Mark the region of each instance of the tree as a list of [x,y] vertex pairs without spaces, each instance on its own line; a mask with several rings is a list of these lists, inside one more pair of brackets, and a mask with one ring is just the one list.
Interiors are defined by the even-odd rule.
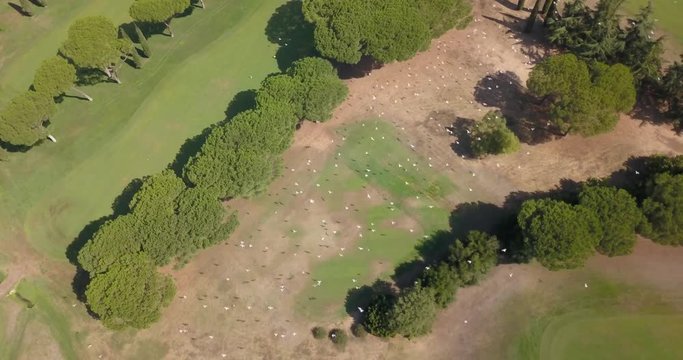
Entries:
[[324,59],[315,57],[308,57],[295,61],[287,71],[290,76],[301,84],[300,89],[301,93],[298,98],[294,99],[294,102],[301,104],[301,112],[299,118],[314,121],[324,121],[329,120],[332,116],[332,111],[345,100],[348,94],[348,88],[346,84],[340,80],[336,71],[330,62]]
[[108,327],[114,329],[122,329],[128,327],[145,328],[160,318],[161,309],[169,304],[175,293],[175,287],[170,277],[157,272],[152,261],[143,254],[135,254],[121,257],[104,273],[96,275],[87,286],[86,295],[88,306],[102,321]]
[[524,31],[527,33],[531,33],[535,24],[538,15],[540,4],[542,0],[536,0],[536,1],[528,19]]
[[140,56],[137,51],[137,49],[134,44],[130,37],[123,27],[119,27],[119,33],[122,40],[127,45],[125,46],[126,50],[124,52],[127,58],[132,61],[134,68],[138,69],[142,68],[143,64],[142,60]]
[[656,83],[660,77],[661,63],[661,56],[664,50],[661,38],[653,39],[651,35],[654,31],[654,21],[652,17],[653,12],[651,1],[637,15],[634,19],[630,19],[629,26],[626,30],[624,36],[624,49],[619,57],[619,61],[626,65],[632,70],[635,81],[639,84],[644,81]]
[[20,2],[21,8],[25,15],[30,17],[34,15],[32,3],[28,0],[20,0]]
[[560,201],[549,199],[534,200],[525,200],[517,217],[518,224],[522,232],[523,242],[528,251],[535,256],[541,264],[551,270],[570,269],[582,266],[587,258],[595,252],[595,247],[599,244],[602,231],[597,215],[593,211],[582,206],[573,206]]
[[616,65],[609,67],[603,64],[597,63],[593,68],[596,75],[592,78],[587,64],[572,54],[565,54],[548,57],[534,67],[527,82],[527,86],[533,95],[540,97],[549,114],[551,122],[564,134],[573,133],[589,136],[612,130],[618,120],[617,112],[624,111],[630,111],[634,103],[634,97],[635,91],[632,79],[622,66]]
[[112,80],[118,83],[121,82],[116,73],[116,65],[121,59],[122,53],[126,50],[127,44],[117,37],[117,31],[112,22],[108,19],[102,16],[92,16],[76,20],[68,29],[67,39],[61,47],[60,52],[66,57],[72,60],[77,67],[84,68],[98,69],[104,73]]
[[77,78],[75,68],[67,61],[63,58],[58,56],[54,56],[43,61],[34,76],[33,86],[37,92],[44,93],[52,97],[57,97],[63,94],[70,89],[74,90],[89,101],[93,100],[91,97],[75,87],[74,84]]
[[636,242],[636,230],[644,219],[635,199],[626,190],[603,186],[585,186],[579,195],[579,204],[593,211],[597,216],[602,226],[602,230],[597,250],[601,253],[608,256],[617,256],[630,254]]
[[457,274],[463,285],[473,285],[477,283],[497,264],[499,243],[496,237],[479,231],[470,231],[467,236],[464,242],[458,239],[451,247],[448,262]]
[[135,24],[134,23],[134,27],[136,34],[136,35],[141,46],[143,54],[143,56],[147,58],[151,57],[151,48],[146,37],[139,27]]
[[397,333],[409,338],[412,338],[428,334],[431,330],[434,321],[436,317],[436,312],[437,308],[434,299],[434,292],[429,288],[423,288],[419,284],[414,287],[402,292],[398,297],[389,314],[390,328],[395,329]]
[[541,14],[545,17],[549,16],[551,7],[552,7],[554,1],[556,0],[545,0],[544,4],[541,10]]
[[396,298],[394,294],[376,293],[370,300],[367,312],[367,316],[364,320],[364,324],[368,331],[372,334],[379,337],[392,337],[396,335],[398,331],[396,327],[396,322],[392,322],[392,314]]
[[655,176],[648,186],[646,199],[642,202],[642,210],[650,225],[644,228],[643,234],[656,242],[668,245],[683,245],[683,175],[674,175],[667,173],[663,173]]
[[520,148],[520,143],[518,137],[506,126],[506,120],[500,111],[491,111],[485,115],[483,119],[470,129],[470,141],[472,153],[477,157],[482,157],[488,154],[495,154],[512,153],[516,151]]
[[441,307],[444,308],[454,300],[457,289],[462,283],[456,271],[448,263],[442,262],[434,268],[427,270],[424,272],[420,281],[421,286],[431,289],[433,291],[435,303]]
[[141,247],[136,233],[135,220],[132,215],[121,215],[104,223],[78,253],[78,262],[81,267],[93,276],[108,271],[111,266],[119,259],[126,255],[136,254],[141,252]]
[[55,107],[52,98],[48,95],[32,91],[27,91],[10,100],[8,104],[0,112],[0,141],[17,146],[31,146],[47,135],[44,123],[54,111]]
[[516,5],[516,10],[518,10],[518,11],[523,9],[525,5],[525,0],[518,0],[517,7]]
[[425,21],[433,38],[439,37],[452,28],[463,29],[472,19],[471,13],[472,7],[468,1],[456,0],[424,0],[416,2],[420,15]]
[[[679,127],[683,126],[683,63],[675,62],[668,67],[662,79],[660,87],[660,96],[663,100],[668,110],[669,115],[674,118]],[[683,53],[680,58],[683,60]]]
[[135,0],[128,11],[130,15],[136,22],[164,24],[168,30],[171,37],[174,37],[174,33],[170,25],[171,19],[179,14],[183,13],[191,4],[190,0]]
[[36,2],[39,6],[44,7],[48,6],[47,5],[47,0],[36,0]]

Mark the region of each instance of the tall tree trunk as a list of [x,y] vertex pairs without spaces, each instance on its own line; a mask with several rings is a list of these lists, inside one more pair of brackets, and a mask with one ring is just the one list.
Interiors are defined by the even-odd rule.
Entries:
[[166,25],[166,26],[170,34],[171,39],[172,38],[174,37],[174,33],[170,25],[170,20],[163,23]]
[[72,86],[72,90],[80,94],[81,96],[89,101],[93,101],[93,98],[91,97],[87,94],[81,90],[74,86],[73,88]]
[[543,16],[547,15],[549,9],[551,4],[554,0],[546,0],[542,8],[541,13]]
[[524,31],[526,33],[531,33],[535,24],[536,19],[539,11],[540,3],[543,0],[536,0],[536,1],[529,17],[525,28]]
[[545,13],[544,18],[544,25],[547,26],[550,19],[554,17],[556,11],[557,1],[558,0],[551,0],[551,3],[547,13]]
[[525,4],[525,0],[519,0],[517,5],[516,10],[521,10],[523,9]]

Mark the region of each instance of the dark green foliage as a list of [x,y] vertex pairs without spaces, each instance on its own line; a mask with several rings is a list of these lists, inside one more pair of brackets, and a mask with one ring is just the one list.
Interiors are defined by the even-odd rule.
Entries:
[[135,254],[141,252],[141,246],[137,240],[135,221],[132,215],[124,215],[108,221],[98,229],[94,235],[78,253],[78,261],[81,267],[92,275],[106,272],[118,259],[126,255]]
[[32,91],[27,91],[12,99],[0,112],[0,140],[13,145],[22,146],[31,146],[47,135],[46,130],[43,124],[54,111],[55,107],[52,97],[49,95]]
[[549,39],[552,43],[564,47],[584,60],[604,62],[609,64],[622,63],[630,68],[638,85],[644,81],[655,82],[659,76],[661,61],[660,57],[663,51],[661,39],[652,39],[650,33],[654,27],[651,5],[644,8],[635,18],[628,21],[628,25],[625,29],[620,26],[618,11],[624,0],[600,0],[595,10],[585,5],[583,0],[575,0],[566,3],[561,17],[548,22],[550,32]]
[[431,38],[442,34],[448,29],[454,26],[464,27],[470,18],[468,4],[461,0],[428,0],[417,2],[406,0],[304,0],[303,9],[306,20],[315,26],[314,37],[317,50],[324,56],[340,62],[357,64],[363,55],[372,56],[375,60],[386,63],[398,60],[406,60],[427,47]]
[[246,197],[259,193],[271,182],[280,171],[281,163],[280,155],[291,143],[297,119],[288,106],[273,102],[267,106],[241,113],[225,125],[217,126],[212,130],[197,156],[192,159],[184,169],[186,178],[194,184],[217,194],[223,198]]
[[47,5],[47,0],[36,0],[36,2],[39,6],[44,7],[48,6]]
[[30,16],[34,16],[33,5],[29,0],[19,0],[20,2],[21,8],[25,15]]
[[367,331],[364,326],[360,323],[354,323],[351,327],[351,331],[354,336],[361,339],[366,337],[367,335]]
[[394,305],[396,301],[396,297],[392,294],[374,294],[367,309],[367,316],[364,321],[364,324],[367,330],[372,334],[379,337],[391,337],[396,335],[398,331],[396,327],[396,323],[392,321],[393,311]]
[[138,41],[141,46],[143,54],[143,56],[147,58],[151,57],[152,51],[147,39],[144,34],[139,27],[135,23],[134,27]]
[[544,4],[542,8],[541,13],[543,16],[547,16],[549,14],[552,4],[555,0],[545,0]]
[[663,173],[655,176],[648,185],[646,192],[647,197],[642,204],[642,210],[649,223],[643,230],[644,235],[656,242],[668,245],[683,245],[683,175],[674,175],[667,173]]
[[613,256],[626,255],[631,253],[636,241],[636,230],[644,219],[635,199],[625,190],[612,187],[600,186],[585,186],[578,197],[580,205],[592,210],[597,216],[602,226],[602,232],[597,250],[604,255]]
[[170,20],[177,15],[183,13],[191,4],[191,0],[135,0],[129,8],[129,14],[136,22],[151,23],[162,23],[166,25],[170,32],[171,37],[175,36],[170,27]]
[[121,257],[114,262],[106,272],[94,276],[87,287],[86,294],[87,302],[90,310],[94,312],[107,327],[114,329],[120,329],[128,327],[145,328],[160,318],[161,309],[169,304],[175,292],[175,288],[170,277],[161,274],[157,272],[152,261],[143,254],[134,254]]
[[[683,126],[683,63],[675,62],[668,67],[662,79],[660,86],[661,98],[662,98],[670,116],[672,117],[679,128]],[[681,59],[683,60],[683,55],[681,55]]]
[[348,337],[347,333],[343,329],[335,328],[330,331],[329,336],[330,339],[333,343],[341,348],[345,347],[348,341]]
[[497,264],[499,244],[496,236],[487,234],[479,231],[470,231],[467,236],[464,242],[458,239],[451,247],[448,262],[456,273],[460,281],[465,285],[473,285],[477,283]]
[[569,269],[582,266],[587,258],[595,252],[595,247],[599,244],[602,230],[599,220],[593,211],[582,206],[573,206],[560,201],[547,199],[528,200],[523,203],[517,218],[519,226],[522,232],[524,244],[528,251],[535,256],[542,265],[552,270]]
[[314,338],[319,339],[324,339],[327,335],[327,330],[323,327],[319,326],[315,326],[311,331]]
[[70,63],[63,58],[58,56],[54,56],[43,61],[34,76],[33,86],[37,92],[44,93],[52,97],[58,97],[73,86],[76,80],[76,70]]
[[433,291],[435,303],[441,307],[444,308],[454,300],[457,289],[462,283],[457,272],[447,262],[442,262],[434,268],[425,271],[422,276],[420,283],[423,287],[431,289]]
[[543,99],[552,123],[564,134],[573,133],[589,136],[612,130],[618,121],[617,112],[629,112],[635,103],[635,90],[631,73],[622,65],[618,64],[610,66],[598,63],[593,66],[593,78],[586,62],[579,60],[574,54],[565,54],[548,57],[536,65],[530,74],[527,85],[532,94]]
[[280,103],[290,106],[297,118],[301,120],[320,121],[330,120],[333,110],[348,96],[348,89],[345,83],[338,78],[336,71],[328,61],[320,58],[308,57],[297,61],[288,69],[286,74],[273,75],[265,79],[257,93],[256,102],[261,107],[266,107],[271,103]]
[[474,156],[478,157],[482,157],[488,154],[495,154],[512,153],[518,150],[520,146],[519,138],[506,126],[507,121],[500,111],[491,111],[484,116],[483,120],[478,122],[470,129],[470,137],[471,149]]
[[399,334],[409,338],[412,338],[428,334],[431,330],[434,321],[436,317],[437,307],[434,300],[434,294],[432,290],[428,288],[424,288],[417,284],[416,286],[401,293],[398,297],[389,315],[390,323],[390,329],[394,329]]

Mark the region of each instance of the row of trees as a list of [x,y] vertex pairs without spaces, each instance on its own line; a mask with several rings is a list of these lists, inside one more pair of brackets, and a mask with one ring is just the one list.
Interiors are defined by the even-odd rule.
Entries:
[[338,77],[336,71],[328,61],[320,58],[304,58],[294,63],[285,73],[270,76],[264,80],[256,96],[257,108],[239,114],[227,123],[213,128],[198,154],[187,163],[184,169],[185,178],[193,185],[214,191],[219,198],[247,197],[262,191],[278,174],[281,167],[281,155],[290,145],[296,125],[300,120],[324,121],[330,119],[332,110],[344,100],[348,93],[347,87]]
[[531,94],[541,99],[541,103],[547,111],[550,121],[563,135],[570,134],[578,134],[586,136],[594,135],[612,130],[618,121],[618,113],[628,113],[636,103],[636,92],[633,76],[629,68],[621,64],[607,65],[600,62],[587,63],[571,53],[549,57],[538,63],[530,73],[527,86]]
[[[602,180],[592,179],[582,185],[581,190],[571,202],[563,201],[548,197],[524,201],[515,215],[513,228],[505,230],[505,242],[511,245],[509,254],[517,261],[525,262],[535,259],[542,265],[551,270],[572,269],[582,266],[596,251],[607,256],[621,256],[630,254],[635,246],[637,233],[641,233],[658,243],[668,245],[683,245],[683,156],[673,157],[655,156],[647,159],[642,181],[631,192],[608,185]],[[458,288],[477,284],[498,262],[499,240],[494,236],[478,231],[470,231],[464,241],[455,240],[444,259],[424,271],[414,285],[397,292],[391,287],[375,290],[366,314],[361,323],[372,335],[383,337],[404,336],[410,338],[429,333],[439,308],[444,308],[453,301]]]
[[323,121],[330,118],[332,110],[344,100],[348,91],[329,62],[319,58],[305,58],[296,62],[284,73],[268,77],[257,92],[257,107],[238,114],[228,121],[212,128],[198,154],[186,164],[181,179],[171,169],[145,178],[121,214],[103,224],[78,252],[78,263],[92,277],[85,293],[89,308],[100,317],[105,325],[114,328],[132,327],[143,328],[155,321],[173,293],[173,281],[157,272],[155,266],[163,266],[174,260],[180,266],[197,250],[206,248],[228,238],[238,223],[236,212],[226,211],[219,199],[251,196],[263,190],[280,171],[282,154],[291,144],[297,122],[305,119]]
[[625,0],[600,0],[595,8],[588,7],[583,0],[571,0],[566,3],[561,15],[549,16],[547,20],[549,31],[548,39],[554,44],[570,51],[583,60],[590,62],[596,61],[611,64],[621,63],[631,69],[637,87],[641,90],[641,94],[653,97],[667,112],[679,126],[683,123],[682,101],[683,97],[683,65],[676,63],[666,69],[662,68],[662,60],[663,48],[662,39],[654,37],[654,27],[653,11],[651,2],[634,17],[624,23],[618,13]]
[[445,307],[454,300],[456,291],[459,287],[468,286],[476,284],[497,264],[499,244],[497,237],[478,231],[470,231],[463,242],[457,238],[450,248],[448,256],[434,267],[426,270],[414,286],[404,289],[399,293],[392,291],[382,292],[374,294],[367,311],[367,315],[363,320],[363,325],[371,334],[381,337],[391,337],[399,335],[411,338],[421,336],[430,332],[438,310]]
[[471,5],[465,0],[424,0],[418,1],[400,0],[303,0],[303,12],[306,20],[315,26],[314,35],[315,45],[320,54],[340,63],[357,64],[364,55],[382,63],[406,60],[428,47],[431,39],[441,35],[453,27],[464,28],[471,20]]
[[[67,38],[59,50],[59,55],[43,61],[36,72],[31,90],[17,96],[0,112],[0,142],[21,148],[31,147],[46,136],[46,125],[54,110],[54,106],[45,107],[45,103],[63,95],[71,89],[87,100],[92,101],[91,97],[74,86],[78,80],[77,71],[93,73],[100,72],[110,80],[119,83],[118,70],[126,60],[131,61],[136,68],[140,68],[143,62],[129,34],[121,27],[117,28],[112,21],[103,16],[91,16],[75,20],[68,29]],[[190,7],[190,0],[137,0],[130,6],[130,15],[137,22],[143,24],[151,24],[164,23],[173,36],[170,26],[170,20]],[[151,49],[143,32],[135,25],[136,36],[141,46],[142,56],[151,57]]]

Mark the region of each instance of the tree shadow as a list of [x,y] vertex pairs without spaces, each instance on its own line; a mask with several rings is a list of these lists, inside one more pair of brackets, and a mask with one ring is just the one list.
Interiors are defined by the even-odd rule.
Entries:
[[472,119],[460,117],[456,117],[451,126],[447,128],[450,134],[456,138],[451,145],[451,149],[459,156],[463,158],[474,158],[472,147],[471,137],[468,132],[473,128],[476,122]]
[[68,245],[66,249],[65,254],[70,263],[76,266],[79,266],[78,259],[77,259],[79,251],[83,248],[86,243],[90,240],[103,224],[109,220],[115,217],[112,215],[107,215],[92,221],[83,228],[72,242]]
[[30,0],[30,1],[34,6],[39,7],[45,7],[42,3],[37,0]]
[[518,76],[514,72],[506,71],[487,75],[477,82],[474,91],[475,100],[485,106],[498,107],[506,118],[509,127],[522,142],[532,145],[543,143],[557,138],[556,131],[544,116],[543,107],[537,104],[536,99],[527,93]]
[[244,111],[256,109],[256,102],[257,90],[253,89],[248,90],[244,90],[237,93],[230,102],[228,106],[225,111],[226,119],[230,119],[238,114]]
[[509,35],[517,41],[515,45],[518,45],[521,53],[529,58],[529,65],[534,64],[546,57],[552,54],[552,46],[547,40],[547,28],[540,26],[536,26],[534,31],[530,33],[523,32],[527,21],[527,18],[521,18],[512,14],[501,12],[500,14],[502,18],[498,18],[489,16],[482,16],[485,18],[507,28],[506,34]]
[[[372,285],[364,285],[358,288],[353,288],[348,291],[345,300],[345,310],[347,314],[353,318],[355,323],[362,323],[364,312],[375,296],[382,294],[390,294],[395,295],[396,291],[392,284],[386,281],[377,279]],[[359,308],[363,309],[362,313]]]
[[496,0],[497,2],[506,8],[510,10],[516,11],[516,4],[511,1],[505,0]]
[[679,135],[683,132],[683,124],[675,119],[676,118],[667,113],[662,105],[661,100],[654,95],[656,90],[649,86],[644,84],[639,91],[636,105],[630,114],[635,120],[642,120],[643,123],[648,123],[656,125],[672,125],[675,132]]
[[266,35],[269,41],[280,46],[276,54],[279,70],[284,71],[290,67],[292,63],[301,58],[318,55],[314,45],[314,26],[306,21],[303,14],[301,1],[292,0],[277,8],[269,20],[265,30]]
[[381,69],[384,65],[373,58],[369,56],[363,56],[360,61],[356,64],[349,64],[332,61],[333,65],[337,68],[340,78],[345,80],[347,79],[360,78],[364,77],[368,75],[374,70]]
[[12,2],[8,2],[7,4],[21,15],[23,16],[30,17],[31,15],[26,12],[21,6]]
[[213,126],[218,126],[218,124],[206,128],[199,134],[187,139],[180,147],[173,161],[168,168],[175,172],[176,175],[182,179],[186,180],[183,174],[183,169],[190,159],[196,155],[197,155],[203,145],[211,132]]
[[129,182],[123,190],[114,200],[111,207],[113,212],[112,217],[126,214],[130,212],[130,203],[134,195],[139,191],[143,184],[143,180],[139,178],[135,178]]

